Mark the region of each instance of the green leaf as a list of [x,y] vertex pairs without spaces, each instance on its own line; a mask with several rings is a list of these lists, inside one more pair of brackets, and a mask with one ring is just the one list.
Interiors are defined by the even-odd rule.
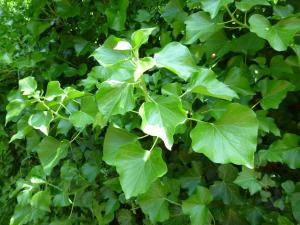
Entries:
[[258,85],[261,91],[263,97],[260,101],[260,104],[264,110],[268,109],[273,108],[277,109],[279,106],[282,100],[286,97],[287,93],[287,92],[291,91],[295,88],[294,87],[290,82],[283,80],[271,80],[265,79],[260,82],[259,83]]
[[124,30],[127,16],[127,10],[129,3],[129,1],[127,0],[113,0],[115,1],[110,1],[109,6],[105,11],[105,16],[106,14],[108,24],[110,28],[116,31],[119,31]]
[[199,38],[201,42],[203,42],[207,41],[210,37],[223,28],[223,24],[220,22],[222,22],[219,17],[214,19],[211,19],[208,14],[202,11],[198,12],[190,15],[185,22],[186,26],[186,32],[185,43],[187,44],[191,44],[195,43]]
[[71,201],[66,193],[62,192],[63,193],[60,193],[54,196],[53,201],[53,205],[57,207],[66,207],[70,205],[71,205],[72,202]]
[[299,224],[300,222],[300,213],[299,209],[300,205],[300,192],[297,192],[292,194],[290,199],[291,199],[292,212],[293,212],[294,217],[298,222]]
[[291,17],[286,19],[280,20],[279,22],[272,26],[268,20],[263,16],[261,15],[256,14],[251,16],[249,20],[250,26],[250,31],[255,33],[260,37],[267,40],[271,46],[273,48],[277,51],[283,51],[287,50],[287,47],[291,45],[293,42],[294,37],[297,32],[300,31],[300,19],[295,17]]
[[38,146],[37,148],[37,152],[41,163],[44,170],[47,175],[51,175],[50,174],[53,168],[54,167],[58,164],[60,160],[66,157],[68,152],[68,142],[64,140],[65,141],[59,141],[54,138],[50,136],[46,136],[41,142]]
[[197,93],[227,100],[232,100],[232,98],[238,98],[238,95],[231,89],[228,86],[221,82],[216,79],[216,75],[211,69],[199,68],[197,73],[194,73],[190,80],[190,84],[189,89],[194,92]]
[[102,83],[99,88],[98,92],[96,94],[96,99],[99,111],[108,118],[109,117],[113,115],[120,114],[124,114],[129,111],[133,109],[135,105],[135,100],[133,94],[133,89],[134,91],[133,85],[125,82],[117,81],[113,80],[109,80]]
[[45,95],[45,99],[48,101],[51,101],[55,99],[53,98],[59,97],[63,95],[64,95],[64,93],[63,89],[61,89],[59,81],[50,81],[47,85],[47,90]]
[[101,65],[105,67],[129,60],[131,57],[131,50],[116,50],[115,48],[118,44],[119,42],[123,41],[123,40],[114,36],[110,36],[104,43],[101,47],[97,48],[92,55]]
[[116,165],[116,155],[117,155],[119,151],[121,146],[137,141],[137,137],[131,133],[130,133],[125,130],[115,127],[112,125],[110,125],[107,130],[105,136],[103,146],[103,160],[108,164],[114,166]]
[[15,117],[20,115],[20,113],[24,110],[26,106],[25,102],[21,99],[14,99],[7,104],[6,109],[7,113],[5,119],[6,123],[10,121]]
[[161,222],[165,221],[169,218],[169,214],[168,203],[166,200],[166,193],[167,195],[165,188],[162,183],[158,181],[152,184],[152,185],[146,193],[139,196],[138,199],[138,204],[140,205],[143,212],[148,215],[152,223]]
[[230,183],[229,183],[222,181],[216,181],[211,187],[210,185],[210,190],[214,198],[214,200],[222,200],[226,205],[235,204],[242,204],[243,202],[240,195],[239,188],[237,185]]
[[231,43],[231,50],[238,53],[243,53],[246,55],[255,55],[257,52],[265,47],[266,41],[255,34],[250,32],[243,35],[242,35],[238,38],[234,38]]
[[15,208],[14,213],[11,218],[10,221],[9,225],[19,225],[28,223],[31,219],[31,212],[32,210],[30,206],[28,205],[23,205],[17,204]]
[[142,119],[141,130],[142,128],[143,132],[152,136],[156,136],[160,138],[164,141],[166,148],[170,150],[173,144],[173,136],[175,133],[176,127],[180,124],[184,123],[186,119],[186,112],[183,110],[182,105],[179,99],[173,96],[166,97],[160,96],[153,102],[145,102],[140,108],[139,113]]
[[162,49],[162,50],[154,55],[154,58],[156,62],[156,64],[159,68],[163,67],[171,71],[176,74],[181,78],[185,80],[186,80],[190,77],[193,72],[196,72],[197,68],[194,60],[188,48],[185,46],[177,42],[172,42],[168,44]]
[[272,133],[277,136],[280,136],[280,131],[277,126],[273,118],[269,117],[267,117],[267,113],[269,112],[262,110],[258,110],[257,112],[256,110],[256,115],[259,122],[259,129],[267,133],[271,132]]
[[204,11],[209,12],[212,18],[216,17],[220,9],[224,8],[225,7],[229,4],[235,1],[233,0],[202,0],[201,3],[202,3],[202,7]]
[[300,168],[300,150],[299,143],[300,139],[298,135],[286,133],[283,137],[282,140],[278,140],[273,143],[272,144],[269,148],[268,150],[260,150],[259,153],[259,158],[262,162],[266,161],[269,162],[278,162],[287,164],[289,167],[293,169]]
[[141,147],[139,143],[135,142],[136,143],[130,143],[126,145],[122,145],[116,157],[116,167],[117,171],[120,176],[120,182],[125,195],[126,199],[133,197],[146,192],[150,187],[153,182],[164,175],[167,171],[167,167],[161,155],[161,149],[155,148],[150,151],[146,151]]
[[239,165],[244,165],[250,168],[253,168],[254,160],[254,153],[256,150],[258,123],[254,112],[247,107],[236,103],[232,103],[227,106],[227,111],[214,123],[202,122],[198,122],[197,126],[191,131],[190,135],[192,139],[192,146],[194,151],[205,154],[209,159],[216,163],[233,163]]
[[240,10],[241,11],[245,12],[250,10],[252,7],[257,5],[264,6],[270,6],[270,2],[269,4],[266,0],[243,0],[239,2],[235,2],[236,8]]
[[140,48],[142,45],[148,42],[148,39],[151,34],[156,28],[143,28],[145,29],[140,29],[134,32],[131,37],[133,48],[136,49]]
[[50,212],[51,196],[51,194],[47,191],[40,191],[36,193],[32,196],[30,203],[32,207],[37,208],[44,211]]
[[36,82],[34,77],[30,76],[28,77],[27,77],[23,79],[19,80],[19,88],[23,95],[30,95],[34,93],[37,87],[37,82]]
[[183,213],[189,215],[191,221],[191,225],[199,225],[210,224],[210,223],[212,219],[211,214],[207,206],[213,199],[212,195],[208,189],[204,187],[197,187],[196,192],[186,200],[184,201],[183,202],[182,207]]
[[46,111],[42,111],[34,114],[29,117],[28,124],[34,128],[39,130],[46,135],[48,135],[49,131],[49,127],[52,120],[53,120],[53,116],[50,112]]
[[69,118],[70,122],[76,127],[80,128],[84,128],[88,125],[92,124],[94,121],[94,117],[84,112],[80,111],[76,111],[72,113]]
[[245,167],[244,166],[241,172],[240,172],[238,177],[235,179],[234,183],[240,186],[244,189],[248,189],[251,195],[252,195],[262,190],[262,186],[260,182],[258,180],[261,176],[261,174],[252,169],[249,169]]
[[235,180],[238,174],[238,169],[234,166],[230,164],[226,164],[224,165],[220,165],[218,168],[218,176],[225,182],[231,182]]

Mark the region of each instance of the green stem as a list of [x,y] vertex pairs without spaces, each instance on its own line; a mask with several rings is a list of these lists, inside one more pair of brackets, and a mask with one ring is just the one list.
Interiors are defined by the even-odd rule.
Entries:
[[140,86],[144,94],[145,100],[149,102],[152,101],[152,100],[149,94],[148,93],[147,87],[144,79],[143,76],[140,78],[140,84],[141,84]]
[[178,203],[167,198],[164,198],[164,200],[168,201],[170,203],[178,206],[181,207],[181,204]]
[[228,7],[229,6],[225,6],[226,9],[231,18],[231,21],[239,25],[240,25],[241,28],[244,28],[249,29],[249,26],[245,23],[240,22],[240,21],[235,18],[233,13],[232,13]]
[[149,151],[151,152],[153,150],[157,143],[158,139],[158,138],[157,136],[150,150]]

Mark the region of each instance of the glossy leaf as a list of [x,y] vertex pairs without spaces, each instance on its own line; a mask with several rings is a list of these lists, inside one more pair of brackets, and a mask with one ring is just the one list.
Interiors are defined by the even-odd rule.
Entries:
[[186,112],[183,110],[182,105],[178,98],[172,96],[166,97],[162,96],[158,98],[153,102],[146,102],[140,107],[139,113],[142,119],[141,129],[142,129],[144,133],[161,138],[164,142],[167,149],[171,150],[173,143],[173,136],[175,133],[176,127],[184,122],[186,118]]
[[220,9],[224,8],[225,7],[229,4],[233,2],[235,0],[217,0],[213,1],[209,0],[203,0],[201,1],[203,8],[203,10],[210,13],[210,14],[212,18],[216,17]]
[[256,150],[256,141],[258,129],[258,123],[254,112],[247,107],[235,103],[227,105],[227,110],[215,123],[202,122],[198,122],[196,127],[191,131],[192,145],[194,151],[205,154],[211,161],[218,163],[233,163],[239,165],[244,165],[250,168],[253,168],[254,158],[254,153]]
[[20,80],[19,83],[19,88],[23,95],[30,95],[34,93],[37,87],[37,82],[36,84],[35,78],[30,76]]
[[150,187],[153,182],[164,175],[167,171],[167,167],[161,155],[161,149],[155,148],[151,151],[145,150],[137,143],[129,143],[121,146],[119,151],[116,157],[116,167],[117,171],[120,176],[120,182],[126,198],[128,199],[137,195],[145,193]]
[[34,128],[39,130],[46,135],[48,135],[49,131],[49,127],[51,122],[53,119],[53,115],[48,111],[43,111],[36,113],[30,116],[29,121],[28,119],[28,124]]

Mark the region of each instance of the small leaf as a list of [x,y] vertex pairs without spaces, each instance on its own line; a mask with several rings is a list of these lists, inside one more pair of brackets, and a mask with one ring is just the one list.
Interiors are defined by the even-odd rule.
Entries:
[[21,99],[14,99],[7,104],[6,109],[7,112],[5,120],[6,120],[6,123],[10,121],[15,117],[20,115],[20,114],[24,109],[26,106],[25,102]]
[[141,207],[142,211],[146,214],[148,214],[151,222],[154,223],[158,222],[162,222],[168,219],[169,218],[169,214],[168,203],[166,200],[166,193],[165,186],[164,186],[158,181],[152,184],[152,185],[146,193],[139,196],[138,198],[138,202]]
[[214,200],[222,200],[226,205],[235,204],[241,204],[243,203],[239,190],[239,186],[236,185],[232,183],[228,183],[223,181],[217,181],[212,185],[210,186],[210,190],[214,198]]
[[126,145],[122,145],[116,157],[116,167],[117,171],[120,176],[120,182],[125,195],[126,199],[133,197],[146,192],[150,187],[153,182],[164,175],[167,171],[167,167],[161,155],[161,149],[155,148],[150,151],[146,151],[141,147],[139,143],[135,142],[136,143],[130,143]]
[[131,133],[128,132],[119,128],[117,128],[112,125],[110,125],[107,130],[105,136],[103,146],[103,160],[108,164],[114,166],[116,165],[116,156],[120,150],[121,146],[137,141],[137,137]]
[[273,118],[269,117],[267,117],[267,113],[269,112],[262,110],[258,110],[257,112],[256,110],[256,115],[259,122],[259,129],[263,131],[268,133],[270,132],[277,136],[280,136],[280,131],[275,122]]
[[266,6],[270,6],[270,2],[269,4],[266,0],[243,0],[239,2],[235,2],[236,8],[240,10],[241,11],[245,12],[250,10],[253,7],[257,5]]
[[242,171],[240,172],[238,177],[235,179],[234,183],[240,186],[244,189],[248,189],[251,195],[252,195],[262,190],[262,186],[258,180],[259,177],[260,179],[261,174],[256,172],[255,170],[246,168],[247,167],[243,167]]
[[197,187],[196,192],[186,200],[184,201],[183,202],[182,207],[183,213],[189,215],[191,220],[191,225],[209,224],[212,219],[211,214],[207,206],[213,199],[213,198],[210,192],[207,188],[203,187]]
[[186,32],[185,43],[187,44],[191,44],[195,43],[199,38],[201,42],[206,42],[209,38],[220,30],[221,30],[223,26],[220,19],[221,18],[211,19],[208,14],[202,11],[199,12],[190,15],[185,22],[186,26]]
[[27,77],[23,79],[19,80],[19,88],[23,95],[30,95],[34,93],[37,87],[37,84],[34,77],[28,76],[30,77]]
[[263,16],[261,15],[255,14],[250,17],[249,21],[250,25],[250,31],[255,33],[260,37],[267,40],[271,46],[273,48],[277,51],[283,51],[287,50],[287,47],[291,45],[293,42],[294,36],[299,30],[300,32],[300,19],[295,17],[291,17],[286,19],[280,20],[279,22],[272,26],[268,20]]
[[90,115],[84,112],[80,111],[76,111],[72,113],[69,118],[71,123],[76,127],[80,128],[84,128],[88,125],[92,124],[94,122],[94,118]]
[[185,46],[177,42],[172,42],[168,44],[162,49],[162,50],[154,55],[154,58],[156,62],[156,64],[159,68],[163,67],[171,71],[176,74],[181,78],[185,80],[186,80],[190,77],[192,73],[196,71],[197,69],[195,62],[188,48]]
[[264,110],[268,109],[273,108],[277,109],[279,106],[282,100],[286,97],[287,93],[288,92],[294,89],[294,87],[290,82],[283,80],[271,80],[265,79],[260,82],[259,83],[258,85],[261,91],[263,97],[260,103],[260,104]]
[[54,167],[58,164],[60,160],[66,157],[68,152],[68,142],[64,140],[65,141],[59,141],[52,137],[48,136],[41,141],[37,148],[37,152],[41,163],[44,170],[47,175],[49,175]]
[[233,163],[239,165],[244,165],[250,168],[253,168],[254,160],[254,153],[256,150],[258,127],[258,123],[254,112],[247,107],[236,103],[232,103],[227,106],[227,111],[214,123],[202,122],[198,122],[197,126],[191,131],[190,135],[192,139],[192,146],[194,151],[205,154],[209,159],[216,163]]
[[156,136],[160,138],[164,141],[166,147],[170,150],[173,144],[173,136],[175,132],[176,127],[184,122],[186,118],[186,112],[183,110],[182,105],[179,99],[173,96],[166,97],[160,96],[153,102],[145,102],[140,108],[139,113],[142,119],[142,123],[141,128],[143,132],[152,136]]
[[47,191],[40,191],[36,193],[32,196],[30,203],[32,207],[37,208],[44,211],[50,212],[51,196],[51,194]]
[[204,11],[209,12],[212,18],[216,17],[220,9],[224,8],[225,7],[229,4],[235,1],[233,0],[212,0],[214,1],[208,0],[202,0],[201,3],[202,3],[202,7]]
[[64,93],[63,89],[61,89],[60,84],[58,81],[50,81],[47,85],[47,90],[45,95],[45,99],[48,101],[52,101],[54,98],[59,97],[65,94]]
[[133,109],[135,105],[135,100],[133,94],[133,85],[128,83],[119,81],[110,80],[102,83],[99,88],[98,92],[96,94],[96,99],[98,107],[100,112],[107,117],[118,114],[122,114],[122,115],[129,111]]
[[232,98],[238,98],[238,95],[231,89],[228,86],[221,82],[216,79],[216,75],[211,69],[199,68],[197,73],[194,73],[190,81],[190,87],[189,87],[193,92],[197,93],[227,100],[232,100]]
[[43,112],[38,112],[34,114],[29,117],[28,124],[34,128],[39,130],[46,135],[48,135],[49,131],[49,126],[52,120],[53,120],[53,116],[50,112],[46,111],[41,111]]
[[300,192],[296,192],[298,193],[293,193],[291,196],[291,202],[292,210],[294,217],[298,222],[299,224],[300,222],[300,210],[299,212],[300,204]]
[[101,47],[97,48],[92,55],[101,65],[105,67],[113,65],[118,63],[124,61],[128,60],[131,56],[131,50],[120,50],[114,49],[122,39],[118,38],[114,36],[110,36],[104,43]]
[[137,49],[141,47],[144,44],[148,42],[148,39],[151,34],[156,28],[143,28],[145,29],[140,29],[134,32],[131,37],[132,42],[133,46],[133,48]]

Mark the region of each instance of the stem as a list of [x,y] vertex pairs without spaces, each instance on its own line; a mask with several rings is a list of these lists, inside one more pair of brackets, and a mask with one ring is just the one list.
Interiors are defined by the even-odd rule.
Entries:
[[74,197],[72,203],[72,205],[70,213],[68,218],[71,218],[73,212],[75,200],[76,198],[76,194],[75,192]]
[[255,103],[251,108],[252,109],[253,109],[261,102],[259,101]]
[[73,139],[69,142],[70,144],[77,139],[77,138],[81,133],[83,130],[83,129],[79,131],[74,137],[75,138],[71,138]]
[[38,101],[38,102],[42,104],[45,108],[53,114],[60,118],[67,120],[70,120],[68,118],[63,116],[57,112],[53,110],[47,105],[43,102],[45,101],[42,101],[40,98],[36,100]]
[[168,201],[170,203],[178,206],[181,207],[181,204],[178,203],[167,198],[164,198],[164,200]]
[[199,122],[203,122],[197,119],[191,118],[187,118],[187,120],[188,120]]
[[158,138],[157,136],[150,150],[149,151],[151,152],[153,150],[157,143],[158,139]]
[[236,23],[237,24],[241,26],[241,28],[245,28],[249,29],[249,26],[245,23],[240,22],[240,21],[235,18],[233,13],[232,13],[228,7],[229,6],[225,6],[226,9],[231,18],[231,21]]
[[140,86],[144,94],[145,100],[149,102],[149,101],[153,101],[152,100],[148,93],[146,84],[144,79],[142,75],[140,79],[140,84],[141,84]]
[[62,192],[63,192],[63,189],[62,189],[57,186],[50,183],[46,181],[45,180],[45,184],[46,184]]
[[137,138],[138,139],[142,139],[148,137],[149,135],[148,134]]

